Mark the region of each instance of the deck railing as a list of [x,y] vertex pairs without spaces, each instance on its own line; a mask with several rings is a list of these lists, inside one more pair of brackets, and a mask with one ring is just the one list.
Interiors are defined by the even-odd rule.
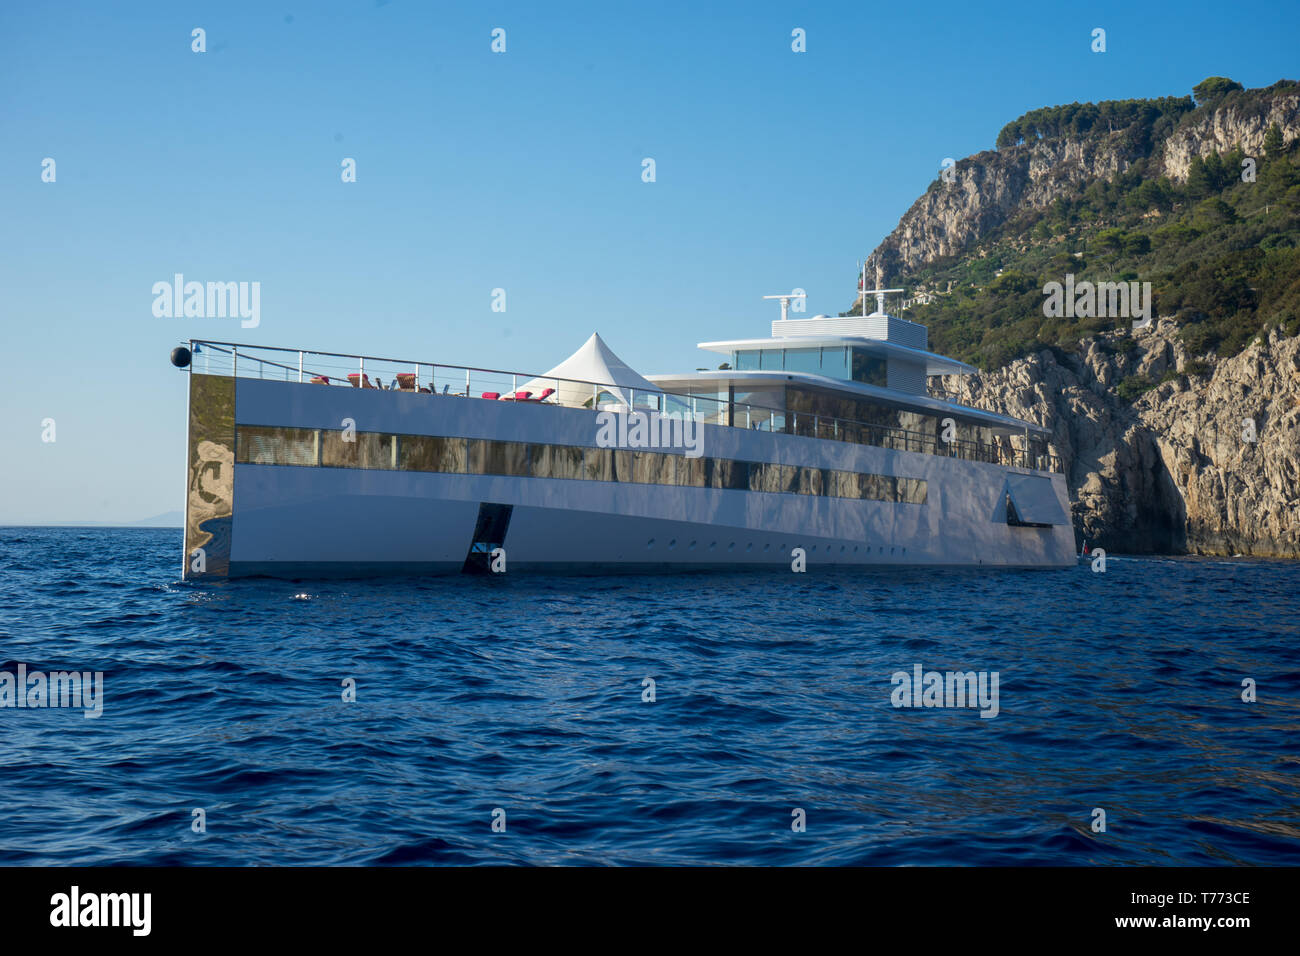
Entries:
[[933,379],[940,376],[930,376],[931,380],[927,384],[927,393],[930,397],[949,402],[959,402],[960,395],[957,391],[947,388],[940,384],[935,384]]
[[700,423],[799,435],[1051,472],[1061,471],[1058,456],[1015,447],[1009,439],[994,443],[960,440],[944,441],[930,434],[894,427],[661,390],[634,389],[614,384],[455,365],[204,340],[190,340],[191,370],[201,373],[267,379],[341,387],[375,388],[409,393],[456,397],[498,397],[537,405],[539,394],[515,397],[528,382],[554,391],[542,402],[603,411],[654,411],[669,416],[687,416]]

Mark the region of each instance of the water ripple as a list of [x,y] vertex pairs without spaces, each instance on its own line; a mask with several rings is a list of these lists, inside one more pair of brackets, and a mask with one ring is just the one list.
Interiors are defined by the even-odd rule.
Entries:
[[[87,720],[79,709],[1,709],[0,864],[598,864],[1293,865],[1300,861],[1300,564],[1151,557],[1045,572],[886,570],[589,577],[430,578],[381,581],[239,581],[199,586],[177,581],[177,531],[0,528],[0,669],[103,671],[103,716]],[[999,715],[983,720],[975,709],[894,708],[891,675],[923,670],[999,672]],[[1254,680],[1258,701],[1242,702],[1243,679]],[[1093,832],[1094,809],[1105,810],[1106,831]],[[195,808],[203,808],[207,832],[194,832]],[[790,827],[802,810],[806,831]]]

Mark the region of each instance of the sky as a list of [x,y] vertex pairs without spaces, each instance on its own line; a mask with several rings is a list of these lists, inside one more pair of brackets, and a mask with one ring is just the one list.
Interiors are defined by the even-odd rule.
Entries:
[[[1117,3],[674,3],[169,2],[1,4],[0,9],[0,345],[6,382],[0,390],[0,524],[88,521],[130,522],[183,507],[187,379],[167,362],[172,347],[194,337],[540,373],[561,362],[594,331],[643,375],[696,369],[717,359],[694,348],[699,341],[765,336],[779,308],[761,296],[805,288],[808,315],[843,311],[855,297],[855,269],[938,174],[942,161],[991,148],[1002,125],[1033,108],[1079,101],[1184,95],[1205,76],[1226,75],[1252,88],[1300,77],[1300,3]],[[178,273],[193,281],[260,282],[260,325],[243,329],[238,319],[155,317],[153,285]],[[1106,52],[1092,52],[1094,28],[1105,29]],[[491,310],[496,288],[506,289],[506,312]],[[345,158],[355,160],[356,182],[342,182]],[[643,182],[644,159],[654,159],[655,181]],[[495,29],[504,30],[505,52],[492,51]],[[195,28],[204,30],[205,52],[193,51]],[[795,29],[804,31],[806,51],[793,51]]]

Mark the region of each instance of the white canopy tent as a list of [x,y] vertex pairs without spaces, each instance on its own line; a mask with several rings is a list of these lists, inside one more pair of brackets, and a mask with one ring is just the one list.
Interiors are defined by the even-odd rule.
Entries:
[[522,388],[538,395],[547,387],[558,390],[553,399],[564,405],[575,406],[591,405],[592,399],[599,394],[598,406],[614,404],[658,408],[663,390],[639,374],[620,359],[594,332],[591,337],[572,355],[545,374],[526,383]]

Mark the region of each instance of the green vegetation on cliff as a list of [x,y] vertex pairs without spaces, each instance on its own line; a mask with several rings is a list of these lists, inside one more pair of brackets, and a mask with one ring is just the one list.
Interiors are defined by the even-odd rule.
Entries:
[[[1246,157],[1239,150],[1192,159],[1184,184],[1159,175],[1162,145],[1175,130],[1210,109],[1262,109],[1258,95],[1225,78],[1213,77],[1198,85],[1192,97],[1076,104],[1033,111],[1006,125],[997,138],[1000,149],[1048,139],[1120,136],[1137,160],[1111,180],[1092,180],[1069,187],[1044,208],[1021,209],[959,255],[887,279],[889,284],[940,293],[934,302],[908,310],[907,317],[929,326],[931,347],[989,369],[1040,348],[1073,346],[1081,337],[1129,325],[1129,319],[1045,317],[1043,284],[1073,275],[1075,282],[1151,281],[1154,315],[1177,315],[1183,340],[1195,353],[1235,354],[1271,326],[1278,325],[1289,335],[1300,333],[1300,138],[1287,144],[1276,124],[1267,130],[1262,155]],[[1284,80],[1271,90],[1298,85]]]
[[1006,125],[999,133],[996,142],[998,149],[1043,139],[1083,136],[1095,129],[1122,133],[1132,138],[1133,146],[1161,139],[1172,130],[1181,116],[1195,109],[1191,97],[1169,97],[1156,100],[1107,101],[1096,104],[1075,104],[1037,109]]

